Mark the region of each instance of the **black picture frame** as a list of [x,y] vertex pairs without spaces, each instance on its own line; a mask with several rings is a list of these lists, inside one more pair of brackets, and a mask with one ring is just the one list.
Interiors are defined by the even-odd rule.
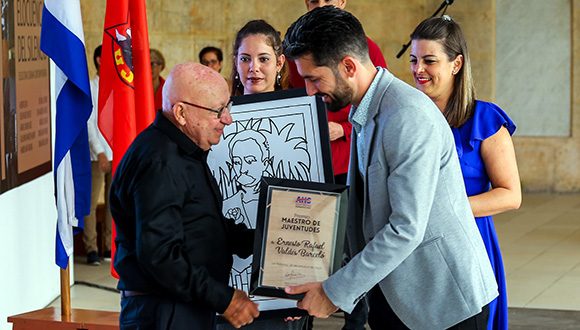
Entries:
[[[231,97],[233,104],[231,112],[234,123],[225,127],[219,144],[212,147],[207,160],[208,165],[216,181],[223,198],[223,214],[239,223],[244,223],[250,228],[256,228],[260,181],[261,177],[276,177],[288,179],[326,183],[334,183],[326,107],[320,96],[308,96],[304,88]],[[252,257],[242,259],[235,256],[229,285],[250,293]],[[285,310],[296,306],[295,301],[286,299],[250,295],[251,299],[260,304],[260,311]],[[258,179],[249,184],[247,175],[244,182],[238,180],[244,170],[236,168],[243,165],[247,155],[253,155],[253,165],[265,167],[246,174]],[[268,148],[263,148],[264,143]]]
[[[269,285],[263,281],[268,267],[264,264],[269,246],[271,252],[273,247],[279,254],[275,260],[278,262],[285,257],[295,260],[299,259],[308,263],[309,258],[315,261],[318,257],[310,255],[306,257],[289,253],[285,246],[280,247],[286,252],[280,253],[274,239],[268,236],[270,232],[269,228],[272,203],[273,192],[277,191],[285,193],[289,192],[288,197],[293,198],[293,194],[304,196],[324,195],[337,197],[332,205],[336,212],[333,217],[334,223],[332,224],[331,243],[322,249],[313,249],[313,254],[326,252],[330,252],[325,277],[329,276],[342,266],[345,239],[346,221],[346,214],[348,199],[347,186],[331,183],[308,182],[276,178],[262,177],[261,186],[256,230],[254,244],[254,257],[252,265],[252,279],[250,287],[251,294],[263,296],[300,300],[303,295],[290,295],[285,292],[283,285]],[[298,227],[291,225],[290,233],[297,230],[307,232],[316,228],[311,221],[306,225]],[[303,207],[297,197],[294,207],[304,213]],[[308,237],[307,234],[300,233],[300,237]],[[298,251],[301,247],[296,247],[293,251]],[[326,278],[318,278],[317,281],[323,280]],[[303,242],[313,243],[305,239]]]

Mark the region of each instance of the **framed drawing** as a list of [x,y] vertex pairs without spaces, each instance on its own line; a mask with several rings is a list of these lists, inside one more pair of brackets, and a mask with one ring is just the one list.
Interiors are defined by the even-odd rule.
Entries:
[[[220,143],[212,147],[208,157],[208,164],[217,182],[223,197],[223,212],[225,216],[233,219],[238,223],[244,223],[251,228],[256,228],[256,223],[261,177],[271,177],[307,181],[332,183],[333,179],[328,128],[325,105],[319,97],[307,96],[304,89],[290,90],[234,97],[231,111],[234,122],[225,128]],[[248,293],[250,288],[252,257],[242,259],[235,256],[229,284]],[[260,305],[260,310],[272,310],[296,307],[295,301],[258,297],[253,297]]]
[[252,270],[251,294],[288,298],[301,298],[301,296],[290,296],[283,291],[286,286],[323,281],[340,268],[343,257],[346,221],[347,193],[345,185],[329,184],[263,177],[261,184],[254,248],[254,259]]

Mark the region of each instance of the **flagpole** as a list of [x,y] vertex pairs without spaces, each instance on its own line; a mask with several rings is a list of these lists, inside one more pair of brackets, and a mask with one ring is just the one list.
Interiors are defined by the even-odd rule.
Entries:
[[70,285],[70,275],[69,268],[70,260],[65,269],[60,269],[61,296],[61,315],[63,321],[70,321],[71,317],[71,308]]

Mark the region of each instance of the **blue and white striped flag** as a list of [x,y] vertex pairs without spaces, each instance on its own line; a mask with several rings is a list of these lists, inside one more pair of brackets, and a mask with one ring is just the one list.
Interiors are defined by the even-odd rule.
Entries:
[[91,174],[87,127],[87,121],[91,113],[92,105],[80,6],[79,0],[45,0],[42,17],[41,50],[51,58],[55,65],[56,124],[54,158],[55,195],[58,215],[56,237],[56,264],[63,269],[67,267],[69,258],[73,251],[73,226],[75,232],[83,228],[83,217],[90,212]]

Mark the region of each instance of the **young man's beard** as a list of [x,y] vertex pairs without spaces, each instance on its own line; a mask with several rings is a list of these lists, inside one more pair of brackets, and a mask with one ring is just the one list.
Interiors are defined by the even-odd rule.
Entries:
[[340,75],[335,73],[336,87],[332,94],[331,103],[327,103],[327,109],[332,112],[336,112],[349,105],[352,103],[353,96],[353,92],[352,90],[345,81],[345,80],[340,77]]

